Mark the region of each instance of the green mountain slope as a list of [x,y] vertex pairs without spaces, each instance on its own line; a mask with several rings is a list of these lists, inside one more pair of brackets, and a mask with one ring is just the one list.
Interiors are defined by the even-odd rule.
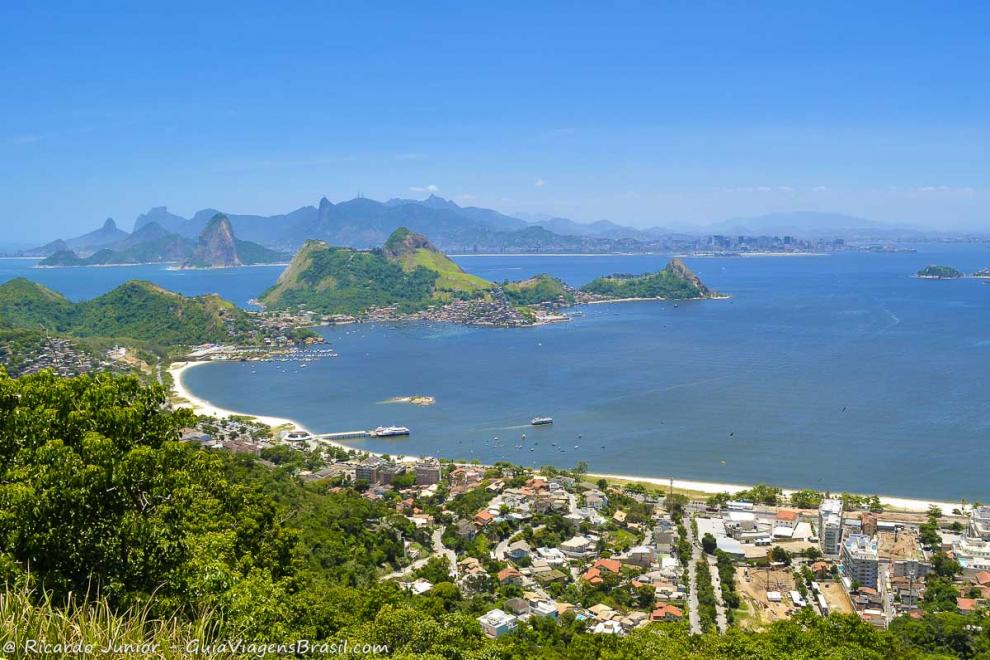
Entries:
[[544,303],[570,304],[574,302],[574,296],[572,290],[562,281],[545,273],[520,281],[507,283],[502,287],[506,297],[511,303],[518,305],[532,305]]
[[455,263],[438,251],[422,236],[401,228],[393,233],[381,250],[365,251],[335,247],[321,241],[308,241],[297,254],[274,286],[262,295],[261,302],[272,308],[304,307],[310,310],[330,314],[358,314],[371,309],[395,305],[404,311],[412,311],[455,298],[468,298],[481,295],[493,286],[484,280],[464,273]]
[[672,259],[662,271],[637,276],[628,274],[616,274],[597,278],[580,289],[584,292],[611,298],[637,298],[694,299],[714,297],[716,294],[703,284],[699,278],[679,259]]
[[0,285],[0,319],[10,327],[20,327],[38,329],[42,327],[54,330],[62,327],[69,322],[74,310],[73,303],[60,294],[25,278],[17,278]]
[[96,299],[74,304],[58,294],[27,280],[19,279],[0,285],[0,317],[13,328],[38,328],[43,326],[51,332],[79,337],[100,337],[127,338],[165,346],[227,341],[244,336],[253,329],[253,325],[247,313],[214,294],[191,298],[168,291],[148,282],[130,281]]

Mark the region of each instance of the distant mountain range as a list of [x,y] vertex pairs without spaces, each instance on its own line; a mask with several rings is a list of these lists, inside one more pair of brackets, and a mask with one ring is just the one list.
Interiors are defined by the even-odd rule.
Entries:
[[205,226],[195,241],[165,229],[155,221],[144,223],[131,234],[121,231],[109,219],[103,228],[76,239],[56,241],[37,249],[38,257],[51,250],[56,250],[44,258],[38,265],[44,267],[116,265],[152,263],[177,263],[186,268],[225,268],[288,261],[290,254],[269,249],[257,243],[236,239],[229,218],[217,212]]
[[169,212],[166,207],[156,207],[137,217],[132,235],[121,230],[109,219],[102,228],[75,238],[59,240],[20,254],[46,257],[63,252],[74,252],[82,259],[105,249],[123,253],[153,241],[162,241],[162,250],[171,253],[180,250],[177,239],[197,240],[214,217],[225,214],[239,239],[279,251],[295,251],[308,240],[321,240],[333,245],[367,250],[380,245],[400,226],[430,236],[435,245],[446,252],[577,252],[658,251],[668,249],[689,249],[694,236],[711,234],[789,236],[801,238],[889,239],[922,237],[923,232],[906,226],[887,224],[840,214],[804,212],[780,213],[748,218],[735,218],[710,225],[692,235],[662,227],[641,229],[620,225],[607,220],[584,223],[561,217],[522,214],[518,217],[483,208],[460,205],[432,194],[424,200],[396,199],[381,202],[361,197],[335,204],[323,197],[316,206],[305,206],[287,213],[268,216],[222,213],[215,209],[204,209],[187,218]]

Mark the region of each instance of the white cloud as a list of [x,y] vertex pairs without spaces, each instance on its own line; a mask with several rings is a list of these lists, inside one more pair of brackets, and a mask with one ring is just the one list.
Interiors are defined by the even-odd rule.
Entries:
[[462,193],[464,194],[457,195],[454,199],[469,201],[477,199],[477,197],[470,193]]
[[944,194],[967,195],[971,195],[975,193],[975,190],[971,187],[955,187],[943,185],[938,185],[936,186],[923,186],[912,189],[914,192],[925,194]]
[[812,192],[820,193],[829,191],[829,188],[826,186],[820,185],[812,188]]
[[431,184],[424,187],[422,186],[410,186],[409,190],[413,192],[424,192],[435,193],[440,191],[439,187],[435,185]]
[[544,179],[538,177],[534,183],[534,186],[539,188],[544,187],[546,183]]

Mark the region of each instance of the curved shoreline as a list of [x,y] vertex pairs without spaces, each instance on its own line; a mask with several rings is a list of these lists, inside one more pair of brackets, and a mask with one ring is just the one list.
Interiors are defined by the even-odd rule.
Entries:
[[[186,388],[182,376],[188,369],[210,363],[205,361],[172,362],[167,371],[172,376],[174,395],[188,402],[188,406],[198,415],[222,417],[236,416],[249,417],[274,428],[289,427],[293,430],[310,431],[296,421],[286,418],[259,415],[224,409],[194,395]],[[588,472],[585,477],[637,482],[662,487],[672,487],[678,490],[694,491],[712,495],[737,492],[751,488],[753,484],[735,484],[645,476]],[[878,496],[883,505],[892,509],[913,512],[926,512],[930,506],[936,506],[946,512],[964,508],[960,502],[954,502],[885,496]],[[345,449],[361,451],[376,455],[380,453],[334,441],[322,441]],[[408,462],[419,458],[411,455],[399,456],[391,454],[395,459]],[[800,489],[783,488],[782,492],[786,497]]]
[[291,419],[260,415],[224,409],[194,395],[187,389],[183,380],[184,373],[189,369],[209,363],[208,361],[186,361],[172,363],[167,370],[173,381],[173,392],[175,396],[186,401],[195,414],[203,416],[220,418],[233,416],[248,417],[274,428],[281,427],[292,427],[292,429],[309,432],[304,426]]

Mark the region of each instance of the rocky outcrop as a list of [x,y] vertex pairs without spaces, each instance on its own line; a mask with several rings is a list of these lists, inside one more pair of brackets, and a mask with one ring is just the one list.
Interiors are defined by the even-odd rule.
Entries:
[[199,237],[198,245],[192,256],[183,266],[189,268],[226,268],[242,266],[242,262],[238,253],[237,244],[229,219],[224,214],[217,214],[210,221]]

